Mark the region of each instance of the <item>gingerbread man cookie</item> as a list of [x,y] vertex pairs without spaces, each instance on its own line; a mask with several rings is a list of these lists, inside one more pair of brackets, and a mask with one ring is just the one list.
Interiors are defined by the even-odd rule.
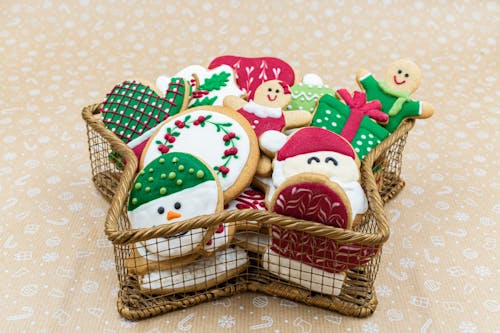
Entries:
[[407,59],[401,59],[390,64],[386,72],[385,81],[377,81],[370,72],[364,69],[359,70],[356,75],[357,84],[367,93],[367,101],[379,100],[382,105],[382,111],[389,115],[389,122],[384,126],[390,133],[394,132],[402,121],[406,118],[429,118],[434,113],[434,108],[429,103],[411,100],[410,95],[414,93],[420,85],[422,75],[421,70],[415,63]]

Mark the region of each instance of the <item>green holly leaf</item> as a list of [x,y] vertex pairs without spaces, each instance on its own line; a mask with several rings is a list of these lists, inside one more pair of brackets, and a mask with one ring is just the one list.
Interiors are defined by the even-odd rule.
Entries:
[[225,155],[221,157],[223,158],[221,159],[226,159],[230,157]]
[[177,137],[181,134],[179,132],[175,132],[171,134],[175,137]]
[[230,145],[230,141],[226,141],[224,144],[225,146],[229,146]]
[[163,144],[163,142],[159,140],[156,140],[155,143],[159,145],[162,144]]
[[217,99],[217,95],[212,98],[206,97],[200,100],[201,99],[196,99],[191,105],[190,103],[190,107],[204,106],[209,105],[213,105]]
[[228,72],[224,72],[223,70],[223,72],[216,74],[213,75],[205,80],[198,88],[200,90],[214,91],[219,90],[226,86],[229,80],[229,76],[232,75]]

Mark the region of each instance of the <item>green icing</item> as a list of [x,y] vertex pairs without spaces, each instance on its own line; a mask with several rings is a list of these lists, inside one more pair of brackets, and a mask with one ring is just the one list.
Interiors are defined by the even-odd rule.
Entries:
[[[378,100],[382,103],[382,112],[389,114],[389,121],[386,125],[382,125],[390,132],[394,132],[402,121],[406,118],[411,117],[415,117],[420,115],[420,102],[411,100],[406,98],[404,101],[401,100],[402,96],[392,94],[384,91],[381,87],[379,82],[370,74],[361,80],[360,83],[365,91],[367,96],[367,101]],[[400,103],[399,112],[395,112],[396,107],[397,109]],[[395,109],[391,110],[396,102],[397,104]]]
[[325,86],[317,86],[300,83],[291,87],[291,101],[286,110],[303,110],[311,112],[314,112],[317,102],[323,95],[328,94],[334,95],[333,89]]
[[[350,107],[341,102],[332,95],[325,95],[318,101],[318,106],[311,122],[311,126],[318,127],[329,130],[340,135],[350,115]],[[361,160],[375,147],[387,137],[390,133],[383,127],[375,122],[365,115],[362,119],[359,127],[351,143]]]
[[[149,172],[140,172],[137,177],[132,188],[129,198],[128,210],[131,211],[144,204],[163,196],[172,194],[198,185],[206,181],[214,180],[213,174],[205,164],[195,157],[189,154],[178,152],[172,152],[157,158],[143,168]],[[181,165],[189,169],[193,169],[193,173],[185,172],[177,173],[172,170],[177,171]],[[143,186],[144,183],[148,183],[148,187]]]
[[168,116],[174,115],[181,112],[185,94],[190,94],[190,85],[185,82],[183,78],[172,78],[169,85],[165,98],[158,95],[151,88],[136,81],[126,81],[114,87],[107,96],[103,106],[103,122],[106,127],[112,131],[126,143],[136,139],[146,131],[154,127]]
[[231,73],[222,71],[223,72],[213,74],[212,76],[205,79],[203,83],[199,86],[198,85],[198,90],[214,91],[219,90],[226,86],[229,80]]

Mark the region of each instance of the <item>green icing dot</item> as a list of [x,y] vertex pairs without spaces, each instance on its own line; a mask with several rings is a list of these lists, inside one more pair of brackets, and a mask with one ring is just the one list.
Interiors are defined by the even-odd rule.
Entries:
[[161,158],[157,161],[161,164],[165,163],[165,159],[163,158]]
[[200,179],[204,177],[204,172],[201,170],[199,170],[198,172],[197,170],[196,177]]
[[142,175],[144,175],[145,171],[144,173],[144,170],[141,170],[139,174]]
[[164,173],[163,172],[160,176],[161,179],[166,179],[167,175]]
[[132,204],[135,205],[137,204],[138,200],[137,198],[133,198],[132,200]]
[[188,170],[189,174],[193,174],[194,173],[194,169],[192,168],[191,168]]
[[140,183],[136,183],[134,187],[135,187],[136,190],[140,190],[142,186],[142,184]]
[[163,186],[160,190],[160,194],[163,195],[167,193],[167,189],[164,187]]
[[184,182],[180,179],[179,178],[176,182],[177,185],[181,186],[183,183]]
[[182,172],[182,170],[183,172],[185,168],[184,165],[179,165],[178,168],[178,170]]
[[146,187],[145,190],[146,193],[148,193],[152,190],[151,189],[150,187]]
[[180,160],[179,159],[178,157],[174,157],[173,159],[172,157],[172,163],[176,163]]
[[154,180],[154,178],[153,177],[149,177],[148,180],[149,182],[153,182]]
[[151,173],[155,172],[154,171],[153,167],[152,169],[151,167],[148,171]]
[[176,178],[176,173],[174,172],[170,172],[168,176],[170,180],[171,179],[172,180]]

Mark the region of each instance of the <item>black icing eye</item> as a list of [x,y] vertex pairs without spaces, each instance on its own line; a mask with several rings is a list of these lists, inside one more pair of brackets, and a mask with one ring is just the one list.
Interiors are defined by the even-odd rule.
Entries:
[[158,211],[159,214],[163,214],[165,210],[164,207],[159,207],[157,211]]
[[409,74],[407,73],[404,75],[407,79],[409,76]]
[[338,165],[338,161],[332,157],[328,157],[325,159],[325,163],[327,163],[331,161],[336,167]]
[[270,88],[272,87],[268,88],[268,92],[272,92],[272,88]]
[[402,70],[400,70],[402,69],[398,70],[398,74],[402,74]]
[[181,207],[181,203],[177,202],[174,204],[174,208],[176,209],[180,209]]
[[280,93],[280,91],[281,90],[277,89],[276,88],[275,93],[279,94],[277,93]]
[[317,157],[313,157],[315,156],[311,157],[307,160],[308,165],[309,164],[312,164],[313,160],[314,161],[318,163],[320,162],[320,159]]

